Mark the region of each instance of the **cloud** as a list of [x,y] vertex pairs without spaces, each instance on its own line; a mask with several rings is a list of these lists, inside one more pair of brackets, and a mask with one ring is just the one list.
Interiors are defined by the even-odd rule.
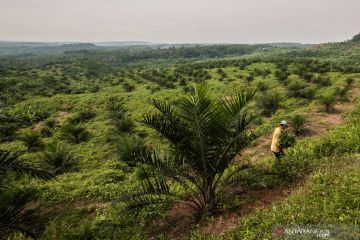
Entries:
[[87,0],[64,0],[60,1],[50,0],[0,0],[0,40],[49,41],[97,41],[140,40],[162,42],[262,42],[280,41],[315,42],[337,41],[349,38],[359,31],[360,16],[357,11],[360,7],[360,1],[356,0],[232,0]]

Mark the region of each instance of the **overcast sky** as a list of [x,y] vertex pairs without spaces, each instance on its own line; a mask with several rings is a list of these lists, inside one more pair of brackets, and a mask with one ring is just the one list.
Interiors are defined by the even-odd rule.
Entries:
[[180,43],[201,42],[212,43],[216,42],[237,43],[290,42],[316,43],[345,40],[360,32],[360,0],[0,0],[0,40],[27,41],[80,41],[84,42],[105,41],[129,41],[133,40],[144,41]]

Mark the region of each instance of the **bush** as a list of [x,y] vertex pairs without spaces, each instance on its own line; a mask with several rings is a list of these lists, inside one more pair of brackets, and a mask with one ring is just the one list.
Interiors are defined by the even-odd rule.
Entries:
[[118,155],[120,160],[125,162],[130,166],[134,166],[137,164],[131,160],[133,160],[131,154],[140,150],[144,148],[144,144],[142,140],[139,137],[131,136],[124,135],[120,137],[117,147]]
[[63,125],[61,129],[62,135],[63,138],[69,141],[75,143],[79,143],[88,140],[90,136],[89,132],[83,127],[76,125],[75,125],[71,123],[66,123],[68,124]]
[[283,70],[277,69],[276,69],[274,73],[276,78],[278,79],[276,80],[283,82],[288,78],[289,74],[289,73]]
[[126,110],[125,110],[122,98],[118,98],[113,96],[107,99],[107,110],[109,111],[111,119],[121,119],[124,117]]
[[295,135],[287,131],[282,131],[281,136],[280,134],[279,144],[282,149],[285,149],[294,146],[296,139]]
[[318,75],[317,77],[313,77],[312,81],[317,84],[321,86],[328,86],[332,85],[332,83],[330,77],[325,75]]
[[298,114],[297,114],[292,117],[291,117],[290,121],[291,125],[293,128],[296,135],[298,135],[302,133],[304,125],[308,122],[307,118],[305,116]]
[[0,124],[0,142],[11,141],[15,139],[16,137],[16,132],[21,126],[22,125],[16,122],[5,122],[5,121]]
[[91,119],[95,116],[95,113],[91,112],[93,111],[87,110],[86,111],[82,111],[77,113],[74,117],[70,119],[71,122],[75,124],[79,124],[79,123],[87,121]]
[[351,87],[355,80],[353,80],[355,79],[351,77],[347,77],[345,80],[345,81],[347,85],[347,87]]
[[46,125],[44,126],[40,129],[40,133],[42,137],[50,137],[52,136],[52,132],[50,128]]
[[263,81],[259,81],[257,84],[257,89],[262,92],[263,92],[269,89],[268,85]]
[[316,88],[312,87],[307,87],[305,88],[304,88],[298,91],[298,95],[299,97],[304,98],[310,100],[314,99],[316,92]]
[[128,82],[124,82],[123,84],[123,88],[126,90],[124,91],[131,92],[134,90],[135,90],[135,86],[132,84]]
[[43,158],[46,164],[51,168],[51,172],[52,172],[56,175],[66,173],[64,172],[72,171],[76,170],[75,166],[77,162],[77,161],[70,153],[68,149],[64,145],[56,141],[51,143],[46,146],[46,151],[43,152]]
[[135,125],[133,120],[127,117],[126,117],[122,118],[123,119],[117,121],[116,126],[118,130],[118,131],[123,132],[130,132],[134,129]]
[[323,107],[325,112],[329,113],[335,110],[336,98],[334,94],[327,93],[320,96],[318,100],[319,100],[319,102]]
[[346,101],[348,99],[347,94],[349,90],[349,88],[347,87],[336,87],[334,90],[334,95],[336,95],[337,96],[339,100],[344,101]]
[[41,139],[41,136],[39,132],[31,131],[24,133],[20,138],[24,143],[29,151],[34,151],[39,150],[43,147],[43,143]]
[[262,109],[262,113],[266,116],[271,116],[276,110],[280,108],[280,104],[283,98],[280,92],[272,91],[271,92],[267,92],[263,94],[258,98],[257,102],[258,106]]
[[306,87],[306,83],[304,81],[300,80],[291,80],[287,86],[289,92],[289,96],[292,97],[300,97],[300,91],[304,89]]

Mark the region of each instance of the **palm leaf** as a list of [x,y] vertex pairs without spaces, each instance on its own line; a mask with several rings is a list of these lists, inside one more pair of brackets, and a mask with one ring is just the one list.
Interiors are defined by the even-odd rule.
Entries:
[[34,231],[36,227],[34,223],[34,219],[36,216],[34,210],[25,208],[25,204],[28,203],[32,198],[34,193],[27,191],[18,198],[12,199],[11,204],[4,209],[0,213],[0,233],[5,234],[10,231],[18,231],[23,233],[27,236],[34,238],[36,238]]
[[24,162],[24,161],[19,159],[20,153],[18,152],[13,153],[10,151],[4,151],[0,150],[0,178],[2,175],[3,177],[6,172],[11,171],[20,173],[24,173],[32,176],[36,178],[47,180],[53,178],[53,174],[41,169],[35,168],[29,164]]

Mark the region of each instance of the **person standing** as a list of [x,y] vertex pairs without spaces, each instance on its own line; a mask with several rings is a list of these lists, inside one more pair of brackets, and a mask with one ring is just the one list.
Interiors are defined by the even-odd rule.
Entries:
[[283,120],[279,123],[281,124],[277,127],[275,129],[272,136],[271,150],[274,154],[277,159],[280,159],[284,154],[282,149],[280,145],[279,144],[280,137],[283,130],[287,128],[288,126],[287,122],[284,120]]

